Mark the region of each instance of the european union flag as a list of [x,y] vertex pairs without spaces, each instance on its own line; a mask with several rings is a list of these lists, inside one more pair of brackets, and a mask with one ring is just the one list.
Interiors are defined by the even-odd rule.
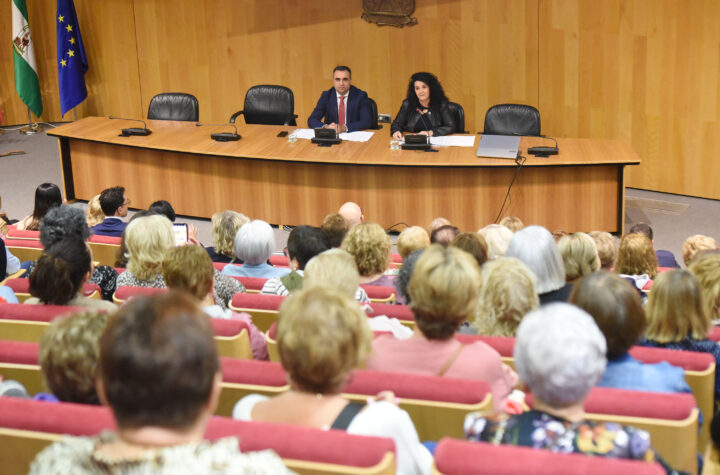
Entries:
[[58,71],[61,111],[63,115],[86,99],[87,91],[83,74],[88,70],[88,63],[81,37],[80,31],[73,0],[57,0],[57,49]]

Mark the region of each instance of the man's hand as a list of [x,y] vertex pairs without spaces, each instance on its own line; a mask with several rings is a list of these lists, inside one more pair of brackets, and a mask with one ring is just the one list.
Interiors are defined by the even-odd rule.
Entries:
[[327,128],[335,130],[337,133],[338,131],[338,125],[335,123],[330,123],[332,124],[327,124],[322,128]]

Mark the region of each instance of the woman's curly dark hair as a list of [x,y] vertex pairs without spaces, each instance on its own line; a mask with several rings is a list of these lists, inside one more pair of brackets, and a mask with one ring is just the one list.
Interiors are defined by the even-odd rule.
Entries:
[[420,81],[428,85],[430,90],[430,103],[429,105],[431,109],[438,109],[445,103],[449,102],[449,101],[438,79],[434,74],[427,72],[417,72],[411,76],[408,86],[407,94],[406,98],[413,108],[421,107],[415,92],[414,85],[415,81]]
[[90,237],[90,232],[84,212],[80,209],[65,205],[50,209],[45,215],[40,222],[40,240],[43,247],[47,249],[55,243],[67,237],[74,237],[79,239],[85,241]]

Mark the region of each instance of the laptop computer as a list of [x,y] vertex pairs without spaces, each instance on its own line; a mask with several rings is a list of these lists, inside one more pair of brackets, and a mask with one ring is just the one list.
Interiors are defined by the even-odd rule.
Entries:
[[519,136],[493,135],[482,135],[477,149],[476,156],[480,157],[517,159],[521,137]]

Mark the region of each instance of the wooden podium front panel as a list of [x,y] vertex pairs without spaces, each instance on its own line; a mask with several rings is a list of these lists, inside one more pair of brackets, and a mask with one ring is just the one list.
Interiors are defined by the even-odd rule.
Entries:
[[[443,215],[463,230],[475,230],[494,221],[500,208],[515,170],[515,166],[463,167],[439,167],[328,163],[224,157],[127,146],[83,140],[70,140],[71,166],[76,199],[88,200],[105,188],[117,185],[125,186],[133,208],[147,208],[154,200],[165,199],[171,202],[178,214],[205,217],[226,209],[233,209],[274,224],[320,224],[326,214],[335,212],[344,201],[355,201],[362,206],[367,220],[387,227],[400,222],[425,226],[435,217]],[[610,163],[593,165],[524,167],[519,173],[512,190],[505,213],[518,216],[527,224],[540,224],[552,230],[579,231],[601,230],[618,231],[622,191],[622,164]]]

